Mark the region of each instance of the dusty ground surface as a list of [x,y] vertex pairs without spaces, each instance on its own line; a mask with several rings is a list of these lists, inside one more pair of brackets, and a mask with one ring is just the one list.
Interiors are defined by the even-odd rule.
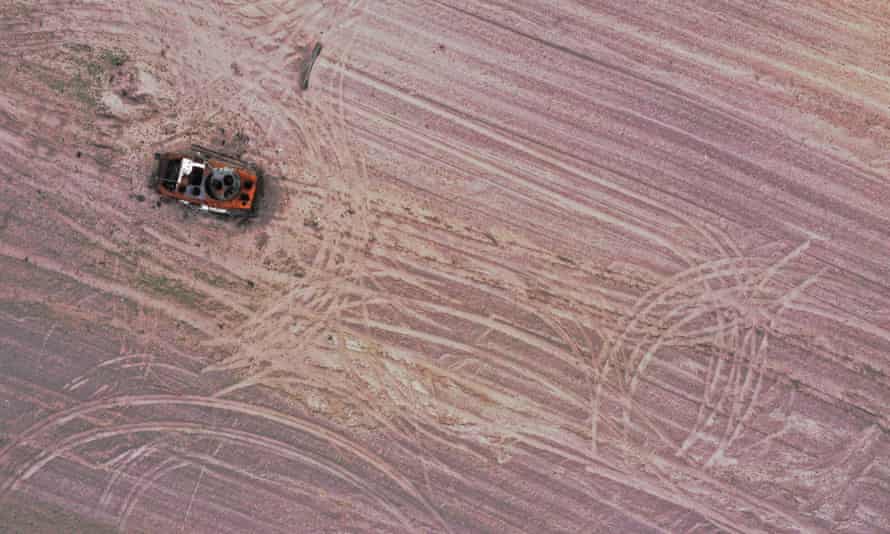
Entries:
[[[884,2],[537,1],[0,0],[0,507],[3,524],[25,531],[118,529],[133,532],[711,532],[890,531],[890,183],[890,10]],[[267,213],[244,227],[157,202],[147,183],[153,152],[192,141],[240,151],[270,172]],[[296,83],[307,48],[320,38],[325,45],[306,93]]]

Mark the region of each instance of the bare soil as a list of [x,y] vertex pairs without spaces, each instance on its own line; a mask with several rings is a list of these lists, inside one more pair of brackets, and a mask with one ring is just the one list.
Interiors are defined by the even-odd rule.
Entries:
[[[214,0],[0,1],[0,486],[0,527],[25,532],[533,532],[890,532],[890,126],[890,13],[881,2],[539,2]],[[229,151],[262,166],[269,177],[262,216],[241,225],[160,201],[149,185],[153,154],[194,143]],[[307,57],[318,40],[324,43],[307,91],[299,88]]]

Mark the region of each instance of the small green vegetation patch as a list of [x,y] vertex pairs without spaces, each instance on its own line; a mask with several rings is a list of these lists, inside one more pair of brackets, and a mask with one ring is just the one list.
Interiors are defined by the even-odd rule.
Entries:
[[162,275],[156,275],[142,272],[136,282],[137,286],[157,294],[171,298],[176,301],[189,306],[193,306],[204,301],[205,297],[201,294],[192,289],[187,287],[180,281],[172,279]]
[[112,49],[108,49],[104,50],[103,54],[103,58],[105,62],[115,67],[119,67],[126,63],[129,59],[128,54],[124,50],[117,48]]
[[195,271],[195,278],[215,287],[222,288],[228,287],[230,285],[224,277],[214,274],[208,273],[201,271]]
[[17,70],[31,75],[33,79],[41,83],[57,94],[72,98],[90,108],[96,106],[107,71],[128,61],[129,57],[125,51],[118,49],[110,49],[98,50],[87,44],[79,43],[66,43],[59,48],[47,53],[23,59],[18,65]]

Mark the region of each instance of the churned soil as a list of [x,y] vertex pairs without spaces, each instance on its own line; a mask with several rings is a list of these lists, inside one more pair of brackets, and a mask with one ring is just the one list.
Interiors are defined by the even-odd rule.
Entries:
[[[890,13],[883,2],[538,1],[384,0],[119,0],[112,2],[0,0],[0,480],[0,527],[17,532],[706,532],[890,532],[890,99]],[[154,153],[186,147],[192,142],[237,154],[266,170],[266,193],[259,217],[240,224],[161,201],[150,185]],[[324,43],[305,91],[299,85],[315,43]]]

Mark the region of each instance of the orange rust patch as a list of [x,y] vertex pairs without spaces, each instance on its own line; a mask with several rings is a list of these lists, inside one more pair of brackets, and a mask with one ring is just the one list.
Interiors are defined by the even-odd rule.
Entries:
[[[249,168],[218,159],[211,158],[204,160],[197,156],[186,153],[167,153],[158,155],[158,179],[157,189],[160,195],[182,201],[197,206],[206,206],[215,210],[222,210],[230,214],[240,214],[252,212],[257,194],[260,178],[257,173]],[[176,186],[171,186],[170,181],[163,179],[168,167],[185,158],[190,159],[204,165],[202,182],[200,186],[181,183]],[[230,199],[218,199],[204,193],[205,181],[217,169],[228,169],[239,178],[236,194]],[[191,187],[201,192],[200,196],[189,194]]]

